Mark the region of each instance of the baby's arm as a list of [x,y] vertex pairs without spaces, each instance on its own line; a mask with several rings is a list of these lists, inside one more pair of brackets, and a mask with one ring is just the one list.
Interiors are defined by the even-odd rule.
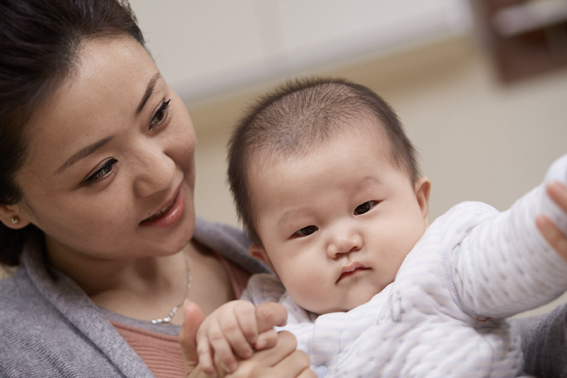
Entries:
[[[457,294],[461,302],[471,313],[496,318],[505,317],[540,306],[554,299],[567,289],[567,264],[565,248],[560,241],[565,239],[565,235],[558,231],[567,224],[567,214],[558,199],[550,196],[549,185],[555,181],[567,183],[567,155],[556,161],[550,168],[543,184],[520,199],[508,211],[494,215],[480,212],[471,219],[478,218],[480,223],[469,229],[464,228],[459,231],[467,234],[461,239],[452,241],[448,256],[453,265],[452,272],[453,280]],[[542,232],[542,223],[552,221],[555,226],[545,228],[556,232],[555,243],[553,236]]]
[[229,373],[234,372],[238,365],[237,358],[244,359],[250,358],[256,350],[266,349],[274,346],[277,341],[277,333],[272,329],[259,334],[256,318],[255,307],[251,302],[236,300],[224,304],[207,317],[200,327],[196,337],[199,362],[203,371],[209,375],[214,376],[218,370]]

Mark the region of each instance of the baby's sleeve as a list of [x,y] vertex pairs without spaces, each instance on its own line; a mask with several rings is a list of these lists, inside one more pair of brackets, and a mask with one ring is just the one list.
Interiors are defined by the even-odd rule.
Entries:
[[[447,262],[449,277],[459,303],[466,312],[476,317],[504,318],[540,306],[554,299],[567,290],[567,264],[547,242],[540,233],[535,223],[535,218],[542,213],[547,215],[553,210],[556,224],[567,221],[567,215],[548,199],[544,184],[551,179],[557,179],[558,172],[563,174],[562,182],[567,181],[567,155],[555,162],[550,170],[556,172],[547,176],[545,182],[521,198],[507,211],[500,213],[486,209],[472,203],[462,205],[471,207],[457,212],[445,219],[448,231],[443,239],[444,258]],[[463,218],[468,219],[468,223],[463,222]]]
[[272,302],[278,302],[281,297],[285,292],[285,288],[279,279],[275,275],[266,273],[260,273],[252,276],[249,280],[246,288],[241,297],[241,299],[252,303],[256,306],[263,303]]

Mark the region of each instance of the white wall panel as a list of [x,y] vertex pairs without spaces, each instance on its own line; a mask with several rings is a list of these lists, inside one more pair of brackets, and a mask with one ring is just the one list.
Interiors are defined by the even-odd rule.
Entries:
[[390,50],[466,32],[471,28],[466,0],[229,0],[130,0],[149,42],[149,47],[165,77],[186,101],[192,101],[264,81],[301,73],[319,66],[355,59],[363,55],[386,53]]

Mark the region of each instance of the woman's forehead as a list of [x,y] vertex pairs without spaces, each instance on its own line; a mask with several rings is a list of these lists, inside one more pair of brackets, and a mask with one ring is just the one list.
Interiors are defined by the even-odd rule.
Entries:
[[116,127],[131,122],[135,117],[140,103],[147,94],[148,83],[159,76],[159,72],[150,56],[138,42],[129,37],[93,39],[85,42],[78,54],[77,64],[68,76],[34,114],[26,128],[26,135],[30,145],[30,153],[29,160],[45,155],[52,157],[64,156],[92,138],[103,138],[111,134]]

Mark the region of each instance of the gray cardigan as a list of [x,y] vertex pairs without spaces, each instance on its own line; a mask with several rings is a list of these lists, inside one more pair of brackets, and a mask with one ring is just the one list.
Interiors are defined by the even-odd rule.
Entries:
[[[48,271],[43,263],[41,243],[37,240],[29,239],[24,249],[20,266],[12,276],[0,282],[0,377],[23,377],[27,378],[42,377],[130,377],[134,378],[153,377],[153,374],[115,329],[100,310],[70,278],[52,270]],[[247,240],[241,232],[233,228],[197,219],[195,234],[195,239],[252,273],[269,271],[263,264],[249,256]]]
[[[9,278],[0,281],[0,377],[23,377],[28,378],[43,377],[137,377],[153,377],[152,373],[114,328],[101,311],[74,282],[60,273],[47,270],[43,262],[41,244],[33,239],[26,244],[18,270]],[[527,372],[542,377],[567,377],[567,304],[545,316],[520,321],[523,338]],[[265,266],[247,255],[248,243],[242,232],[235,229],[197,219],[195,239],[252,273],[268,271]]]

